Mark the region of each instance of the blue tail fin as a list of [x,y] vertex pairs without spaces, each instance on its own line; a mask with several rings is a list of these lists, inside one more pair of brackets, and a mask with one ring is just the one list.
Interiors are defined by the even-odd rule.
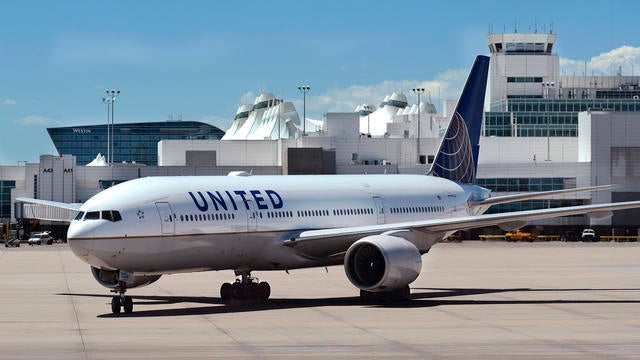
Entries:
[[430,174],[460,183],[473,183],[476,174],[479,149],[479,143],[489,63],[489,56],[477,56],[463,90],[454,113],[450,122],[431,168]]

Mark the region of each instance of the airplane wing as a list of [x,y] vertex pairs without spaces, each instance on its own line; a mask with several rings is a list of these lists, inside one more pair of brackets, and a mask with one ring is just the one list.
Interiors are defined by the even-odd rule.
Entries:
[[602,215],[617,210],[640,208],[640,201],[625,202],[576,206],[494,214],[480,215],[461,217],[436,219],[388,224],[303,231],[296,236],[284,241],[283,245],[294,248],[303,255],[313,258],[330,258],[344,253],[352,243],[366,236],[380,234],[385,232],[402,230],[438,234],[451,231],[462,230],[502,224],[516,223],[563,216],[586,214]]
[[534,192],[511,195],[491,197],[481,201],[469,202],[469,207],[481,207],[485,206],[487,207],[498,204],[541,198],[547,198],[553,196],[571,194],[581,192],[588,192],[604,190],[614,188],[616,185],[603,185],[599,186],[585,187],[580,188],[566,189],[552,191]]

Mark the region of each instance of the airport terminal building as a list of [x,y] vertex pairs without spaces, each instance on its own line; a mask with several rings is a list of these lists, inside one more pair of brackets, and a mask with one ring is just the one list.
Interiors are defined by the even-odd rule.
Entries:
[[[366,105],[347,113],[326,113],[322,121],[304,119],[304,124],[292,104],[261,94],[254,105],[242,105],[230,126],[231,133],[221,140],[223,133],[210,125],[192,122],[145,123],[116,125],[114,165],[104,167],[83,166],[96,157],[96,149],[106,148],[106,125],[48,129],[59,155],[42,155],[39,164],[0,167],[0,218],[7,222],[34,217],[30,206],[15,203],[15,198],[23,196],[66,202],[81,202],[109,186],[138,177],[165,175],[225,175],[231,171],[242,170],[256,174],[424,174],[429,170],[456,101],[446,101],[440,114],[428,101],[412,105],[405,94],[395,93],[386,97],[378,107]],[[556,34],[488,34],[487,39],[491,60],[487,93],[491,107],[485,112],[481,139],[477,183],[499,194],[507,194],[609,184],[619,185],[615,189],[497,206],[489,210],[496,212],[640,199],[640,76],[588,76],[560,76],[559,55],[553,52]],[[640,216],[637,210],[616,212],[612,218],[592,219],[585,216],[573,216],[534,222],[539,231],[594,226],[607,231],[630,228],[636,233]],[[93,146],[80,145],[83,139],[91,139]]]
[[195,140],[217,140],[223,137],[225,132],[218,128],[206,123],[191,121],[166,121],[164,122],[150,122],[121,124],[117,123],[110,127],[106,124],[49,128],[47,130],[56,149],[60,155],[64,154],[75,155],[78,165],[86,165],[96,158],[97,153],[101,152],[104,156],[110,151],[112,162],[116,163],[127,162],[134,162],[152,166],[157,165],[157,142],[166,139]]

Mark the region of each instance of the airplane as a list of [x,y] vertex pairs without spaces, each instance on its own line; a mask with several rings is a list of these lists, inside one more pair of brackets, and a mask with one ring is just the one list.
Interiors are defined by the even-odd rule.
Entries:
[[271,290],[269,284],[250,276],[253,271],[278,271],[343,264],[347,279],[360,290],[360,298],[367,301],[411,300],[410,285],[421,273],[421,258],[434,244],[456,231],[494,225],[514,229],[524,226],[528,221],[568,215],[587,214],[596,218],[610,217],[612,211],[640,207],[640,201],[588,205],[483,215],[491,205],[579,192],[607,189],[610,185],[492,197],[490,190],[474,185],[479,151],[479,140],[489,61],[487,56],[477,56],[429,173],[422,175],[332,175],[254,176],[245,172],[233,172],[225,176],[148,177],[128,181],[104,190],[80,205],[23,198],[17,200],[78,210],[68,229],[68,243],[74,254],[89,265],[95,279],[113,292],[111,310],[113,314],[133,312],[133,299],[126,294],[127,290],[155,282],[164,274],[234,269],[236,281],[221,285],[220,297],[226,303],[237,301],[267,301]]

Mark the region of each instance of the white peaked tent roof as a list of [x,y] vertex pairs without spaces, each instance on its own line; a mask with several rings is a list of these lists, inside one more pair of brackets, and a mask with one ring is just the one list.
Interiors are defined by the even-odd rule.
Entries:
[[107,162],[106,164],[105,156],[100,153],[99,152],[95,159],[90,162],[85,166],[108,166]]
[[[255,100],[253,105],[244,104],[239,107],[234,120],[222,140],[257,140],[287,138],[296,138],[301,132],[301,120],[292,102],[285,102],[275,97],[273,93],[261,93]],[[309,126],[309,121],[307,121],[307,131],[315,131],[316,126]]]
[[[418,113],[418,104],[408,105],[406,94],[398,93],[394,93],[385,97],[379,108],[369,114],[361,115],[360,120],[360,133],[366,134],[370,134],[374,136],[384,136],[387,131],[387,124],[392,123],[395,115],[412,115]],[[435,106],[431,103],[424,101],[420,102],[420,114],[437,114]],[[355,111],[359,112],[367,107],[374,110],[376,106],[363,104],[356,107]]]

